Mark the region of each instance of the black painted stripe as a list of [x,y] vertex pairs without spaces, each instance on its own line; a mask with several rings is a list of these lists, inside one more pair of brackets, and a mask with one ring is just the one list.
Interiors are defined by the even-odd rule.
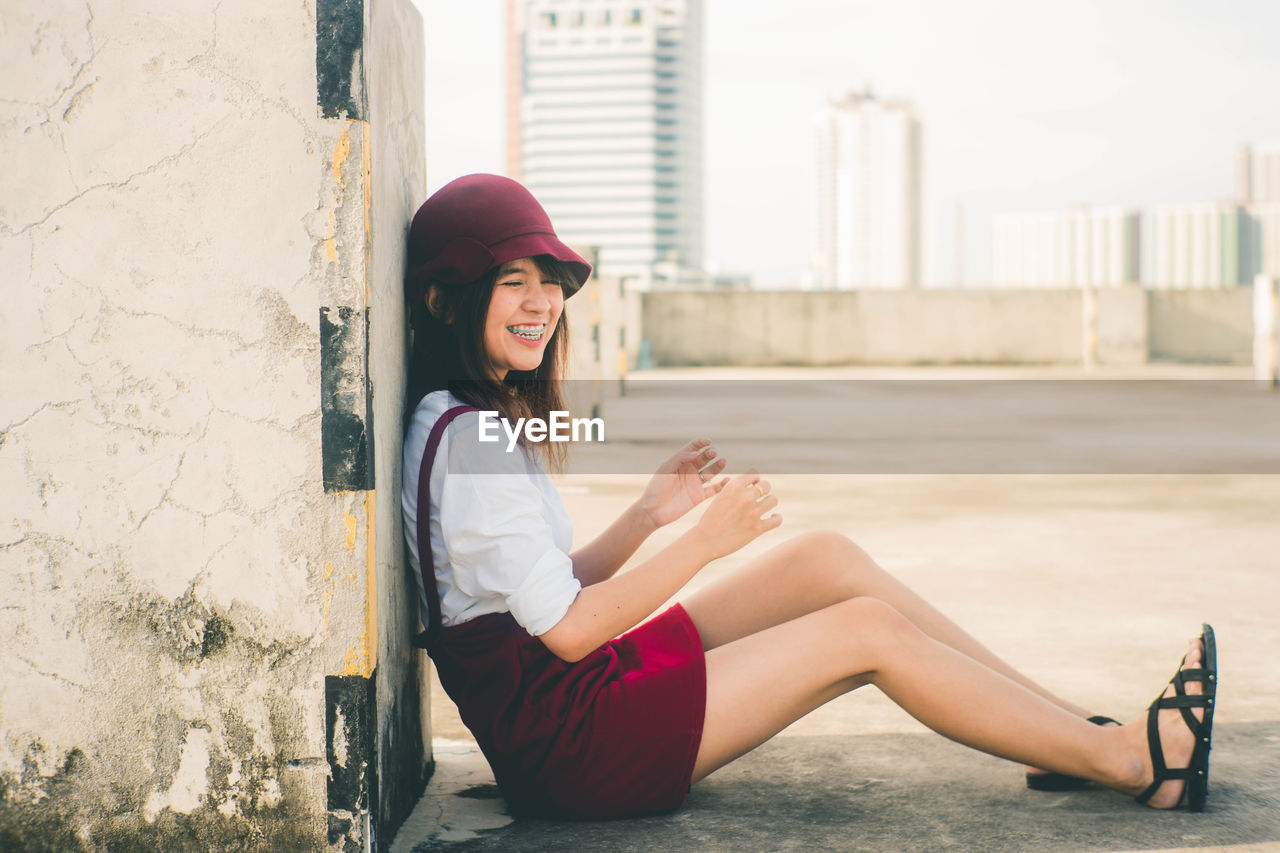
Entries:
[[322,308],[320,312],[321,375],[321,439],[323,484],[325,492],[369,490],[374,488],[374,469],[370,462],[372,451],[372,417],[367,368],[368,310],[358,312],[351,307]]
[[[371,802],[377,802],[376,773],[373,748],[376,722],[375,679],[354,675],[350,676],[325,676],[326,756],[330,772],[327,787],[328,807],[330,811],[343,810],[355,814],[368,813]],[[335,738],[339,733],[339,719],[341,723],[341,736],[345,741],[345,762],[340,762],[335,745]]]
[[363,79],[364,75],[362,54],[363,38],[363,0],[317,0],[316,64],[318,97],[322,118],[364,119],[366,112]]

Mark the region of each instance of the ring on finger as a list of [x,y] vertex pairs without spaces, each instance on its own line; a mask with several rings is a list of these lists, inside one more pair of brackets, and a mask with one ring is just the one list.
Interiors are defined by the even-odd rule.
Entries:
[[762,488],[758,482],[750,484],[756,489],[759,494],[760,498],[765,497],[765,492]]

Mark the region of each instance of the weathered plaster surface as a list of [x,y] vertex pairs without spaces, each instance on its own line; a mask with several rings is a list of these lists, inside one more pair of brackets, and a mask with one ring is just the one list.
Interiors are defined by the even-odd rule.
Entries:
[[400,427],[405,406],[406,322],[402,286],[408,225],[426,195],[423,107],[423,34],[421,17],[409,2],[371,4],[367,24],[368,104],[371,134],[370,275],[369,373],[373,377],[372,416],[377,429],[373,449],[377,500],[375,560],[378,578],[377,753],[381,822],[388,829],[404,819],[418,799],[430,757],[429,704],[425,656],[408,643],[418,630],[416,584],[406,573],[399,501],[401,485]]
[[319,314],[322,305],[366,306],[368,129],[363,122],[321,118],[316,103],[314,2],[286,6],[225,0],[202,4],[50,3],[6,9],[0,42],[0,274],[7,307],[0,320],[0,611],[0,849],[316,849],[332,842],[326,827],[324,676],[371,671],[368,496],[326,493],[321,482]]

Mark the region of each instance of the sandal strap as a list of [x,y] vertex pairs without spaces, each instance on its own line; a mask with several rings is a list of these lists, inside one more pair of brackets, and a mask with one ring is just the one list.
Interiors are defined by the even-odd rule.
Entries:
[[1166,769],[1162,778],[1156,787],[1165,782],[1172,781],[1189,779],[1198,775],[1199,771],[1195,770],[1190,767]]
[[1167,769],[1146,789],[1135,799],[1140,804],[1145,804],[1165,782],[1182,780],[1186,783],[1204,774],[1202,770],[1189,768]]
[[1181,696],[1161,697],[1151,703],[1161,708],[1206,708],[1213,704],[1211,695],[1179,695]]
[[1151,712],[1167,709],[1175,709],[1179,711],[1185,725],[1197,740],[1203,737],[1205,730],[1204,720],[1195,718],[1191,708],[1206,709],[1212,707],[1212,696],[1188,695],[1186,696],[1161,697],[1154,701],[1150,707]]
[[1186,683],[1191,682],[1195,682],[1206,685],[1211,683],[1214,679],[1214,674],[1205,669],[1199,668],[1188,668],[1177,672],[1170,682],[1181,692]]
[[1147,730],[1148,746],[1152,761],[1155,779],[1160,780],[1167,769],[1164,758],[1159,729],[1158,714],[1159,709],[1158,700],[1149,706],[1147,718]]
[[[1203,719],[1198,720],[1192,713],[1189,707],[1181,707],[1179,710],[1185,724],[1198,741],[1208,732]],[[1206,704],[1205,708],[1207,709],[1211,706]],[[1208,712],[1206,709],[1206,716]]]
[[[1198,739],[1203,735],[1203,720],[1197,720],[1189,709],[1194,708],[1209,709],[1213,704],[1213,697],[1216,692],[1214,681],[1216,675],[1205,668],[1188,668],[1178,670],[1170,681],[1175,690],[1176,697],[1161,697],[1156,700],[1161,708],[1175,708],[1179,710],[1185,724]],[[1199,694],[1188,694],[1185,689],[1186,682],[1199,682],[1208,689]]]

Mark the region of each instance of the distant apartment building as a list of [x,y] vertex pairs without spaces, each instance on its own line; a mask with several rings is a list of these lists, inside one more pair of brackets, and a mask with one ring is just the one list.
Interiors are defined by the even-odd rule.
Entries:
[[993,283],[1004,287],[1100,287],[1139,282],[1140,238],[1140,217],[1137,210],[1125,208],[1074,207],[1062,211],[997,215],[993,220],[992,237]]
[[1242,146],[1236,153],[1236,200],[1229,202],[1155,206],[1142,209],[1078,207],[1059,212],[997,215],[993,220],[993,279],[997,285],[1038,287],[1091,285],[1102,286],[1138,281],[1148,288],[1227,288],[1250,284],[1258,272],[1280,277],[1280,146],[1266,147]]
[[1258,271],[1274,277],[1280,277],[1280,145],[1270,146],[1243,146],[1238,150],[1236,165],[1236,201],[1247,209],[1252,218],[1258,256]]
[[1228,288],[1251,283],[1260,266],[1260,240],[1259,221],[1246,207],[1233,203],[1203,203],[1199,204],[1158,206],[1147,209],[1144,233],[1143,283],[1150,288]]
[[660,287],[701,281],[703,262],[703,211],[701,71],[702,67],[702,0],[508,0],[508,173],[520,179],[546,207],[562,239],[575,246],[595,247],[601,272],[630,279],[639,287]]
[[1236,201],[1244,205],[1275,203],[1280,203],[1280,145],[1274,146],[1243,146],[1237,151],[1236,170]]
[[1248,209],[1254,224],[1254,232],[1257,248],[1258,271],[1272,277],[1280,277],[1280,202],[1252,204]]
[[920,284],[921,248],[921,126],[909,102],[881,99],[864,90],[829,100],[825,109],[817,116],[817,181],[818,199],[817,234],[814,276],[816,286],[823,289],[904,288]]

